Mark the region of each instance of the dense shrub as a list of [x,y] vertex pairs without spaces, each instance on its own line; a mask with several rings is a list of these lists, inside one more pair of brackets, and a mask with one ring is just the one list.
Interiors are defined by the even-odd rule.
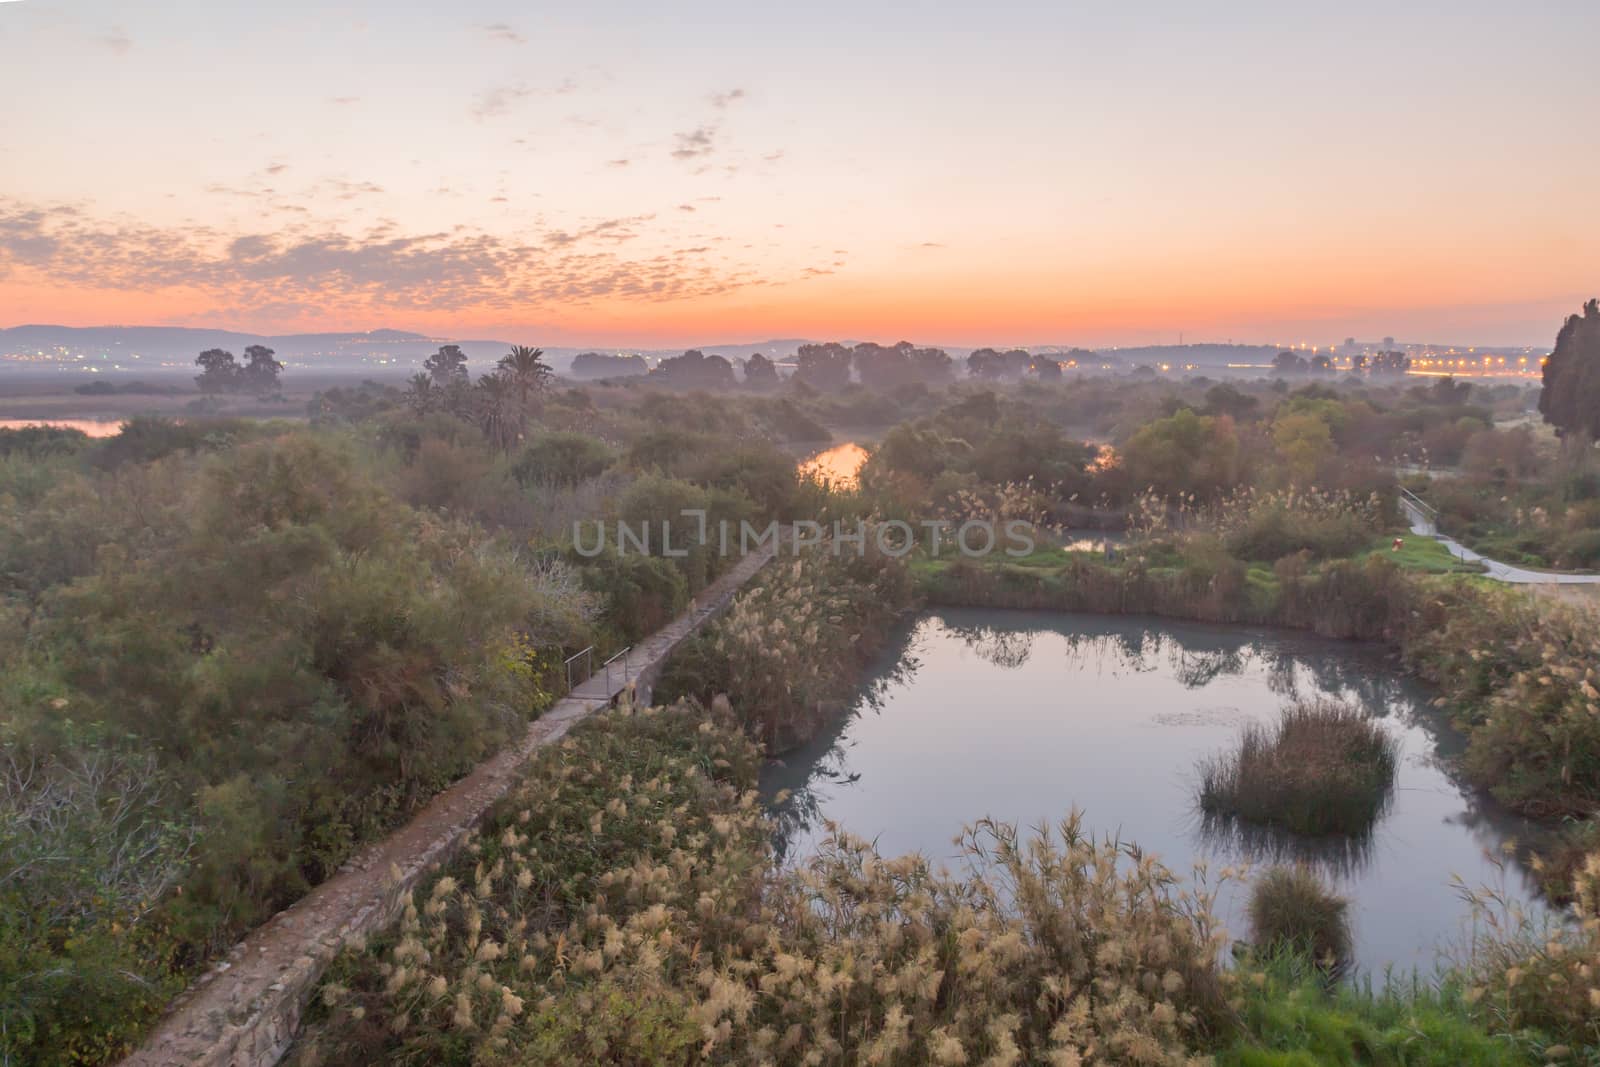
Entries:
[[[16,997],[78,1019],[68,1030],[38,1023],[24,1059],[105,1058],[121,1050],[191,968],[331,873],[354,851],[481,759],[553,698],[550,653],[587,630],[593,606],[568,567],[521,558],[467,524],[431,518],[400,504],[362,474],[348,454],[313,435],[297,434],[219,450],[208,458],[174,454],[150,467],[119,469],[105,495],[66,485],[46,496],[39,514],[0,523],[0,538],[24,547],[60,531],[92,555],[87,565],[62,552],[70,568],[29,593],[33,604],[22,639],[4,642],[2,733],[9,753],[45,769],[51,796],[91,797],[94,789],[69,785],[97,752],[145,752],[152,766],[138,774],[161,798],[140,807],[142,823],[193,828],[194,841],[174,858],[171,894],[152,884],[136,913],[97,903],[79,927],[33,910],[77,899],[59,886],[47,894],[27,879],[0,886],[0,930],[37,926],[41,913],[52,936],[25,939],[33,960]],[[112,877],[122,859],[159,850],[128,845],[113,859],[102,842],[106,803],[75,802],[50,808],[90,878]],[[39,841],[27,816],[12,815],[8,834]],[[98,785],[126,798],[125,777],[100,775]],[[63,975],[120,975],[116,982],[63,979]],[[21,811],[41,810],[22,789]]]
[[682,572],[667,559],[635,553],[618,553],[611,549],[604,554],[588,558],[574,556],[573,561],[580,566],[584,587],[594,593],[602,608],[601,620],[622,642],[630,644],[659,628],[683,611],[689,601],[688,583]]
[[1285,953],[1300,954],[1331,972],[1341,970],[1349,961],[1352,944],[1348,915],[1348,901],[1334,893],[1308,867],[1274,867],[1260,874],[1252,887],[1248,910],[1253,945],[1258,952],[1268,956]]
[[1381,724],[1357,707],[1326,700],[1288,705],[1273,726],[1247,725],[1235,750],[1209,758],[1201,764],[1200,806],[1207,814],[1238,818],[1260,825],[1278,826],[1300,834],[1366,833],[1391,799],[1399,745]]
[[11,428],[0,428],[0,458],[18,455],[36,458],[57,455],[73,455],[85,449],[91,441],[84,432],[77,429],[42,425]]
[[1367,546],[1386,526],[1393,509],[1376,495],[1291,490],[1264,494],[1246,491],[1217,506],[1208,518],[1223,537],[1229,552],[1239,559],[1271,562],[1295,553],[1306,552],[1312,559],[1327,559],[1347,556]]
[[0,763],[0,1062],[94,1062],[118,1051],[182,984],[172,972],[174,944],[167,939],[156,906],[185,873],[195,830],[171,784],[154,759],[88,740],[78,750],[41,755],[15,738],[7,737]]
[[616,459],[616,452],[604,442],[586,434],[562,431],[537,434],[524,448],[513,467],[514,477],[524,485],[537,484],[574,485],[600,474]]
[[95,449],[95,463],[110,469],[129,463],[145,463],[181,452],[217,451],[229,447],[236,442],[259,436],[266,431],[267,424],[254,420],[238,418],[187,418],[181,421],[152,416],[136,416],[126,421],[117,435],[101,440]]

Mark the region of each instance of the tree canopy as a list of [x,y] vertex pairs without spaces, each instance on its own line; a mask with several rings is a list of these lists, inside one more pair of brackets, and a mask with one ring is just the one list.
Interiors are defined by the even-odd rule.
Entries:
[[1555,427],[1559,436],[1580,435],[1592,441],[1600,437],[1600,301],[1592,299],[1584,305],[1583,314],[1570,316],[1559,333],[1555,347],[1545,364],[1542,377],[1543,384],[1538,407],[1545,421]]

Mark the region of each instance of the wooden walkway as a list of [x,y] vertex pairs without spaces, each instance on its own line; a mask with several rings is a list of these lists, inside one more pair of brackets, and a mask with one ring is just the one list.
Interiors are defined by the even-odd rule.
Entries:
[[573,725],[611,703],[625,687],[635,684],[643,700],[675,646],[725,607],[737,591],[775,556],[776,545],[764,544],[700,594],[687,612],[633,647],[626,672],[613,663],[609,681],[603,671],[585,681],[531,725],[523,736],[428,803],[406,826],[360,853],[338,873],[254,931],[180,996],[140,1049],[122,1061],[124,1067],[269,1067],[283,1057],[298,1030],[301,1013],[327,966],[347,944],[380,932],[397,917],[402,896],[457,850],[488,809],[516,782],[519,769],[534,751],[563,737]]

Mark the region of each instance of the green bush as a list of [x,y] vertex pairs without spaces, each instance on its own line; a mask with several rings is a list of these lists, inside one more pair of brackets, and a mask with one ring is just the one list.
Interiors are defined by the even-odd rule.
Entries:
[[[149,781],[170,783],[159,819],[194,830],[172,892],[151,888],[137,922],[98,911],[80,924],[50,922],[50,937],[12,933],[38,927],[36,907],[75,899],[62,884],[11,894],[0,884],[0,931],[31,953],[17,998],[76,1020],[60,1029],[36,1009],[29,1055],[40,1062],[112,1056],[132,1038],[189,971],[338,868],[361,844],[386,831],[432,794],[481,760],[551,701],[550,651],[588,634],[591,601],[568,566],[525,560],[468,524],[441,520],[405,507],[362,474],[352,455],[318,435],[298,433],[98,475],[105,486],[63,485],[23,519],[0,521],[0,542],[47,547],[52,532],[93,548],[90,562],[58,550],[72,565],[59,574],[33,569],[25,636],[5,642],[0,728],[8,749],[67,767],[93,752],[74,724],[113,749],[149,753]],[[92,817],[103,806],[79,805],[70,823],[83,878],[115,870]],[[27,820],[1,832],[26,843]]]
[[599,475],[617,459],[617,453],[606,443],[586,434],[574,432],[556,431],[538,434],[525,446],[512,468],[514,477],[523,485],[575,485]]

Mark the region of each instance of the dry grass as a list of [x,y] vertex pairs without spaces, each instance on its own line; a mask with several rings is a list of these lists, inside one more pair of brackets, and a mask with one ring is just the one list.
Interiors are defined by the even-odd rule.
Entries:
[[1200,805],[1205,812],[1310,835],[1357,834],[1367,832],[1391,799],[1399,746],[1385,729],[1360,709],[1332,699],[1296,703],[1285,708],[1273,726],[1247,726],[1235,750],[1207,759],[1201,766]]
[[1232,1035],[1232,979],[1216,966],[1227,935],[1210,919],[1211,889],[1185,887],[1153,858],[1087,836],[1076,817],[1029,835],[1004,824],[980,822],[960,838],[967,872],[952,876],[917,855],[886,859],[867,843],[836,831],[811,861],[795,871],[774,868],[768,846],[770,827],[752,793],[755,750],[725,712],[714,724],[689,706],[597,720],[533,766],[528,781],[460,862],[408,900],[397,934],[343,961],[322,988],[322,1019],[298,1054],[301,1063],[924,1065],[1131,1063],[1172,1065],[1200,1063],[1203,1050]]
[[1335,972],[1342,970],[1350,958],[1352,942],[1347,913],[1348,902],[1328,889],[1310,868],[1303,866],[1270,868],[1260,876],[1253,887],[1248,909],[1253,941],[1257,951],[1269,956],[1287,952],[1303,955],[1327,970]]

